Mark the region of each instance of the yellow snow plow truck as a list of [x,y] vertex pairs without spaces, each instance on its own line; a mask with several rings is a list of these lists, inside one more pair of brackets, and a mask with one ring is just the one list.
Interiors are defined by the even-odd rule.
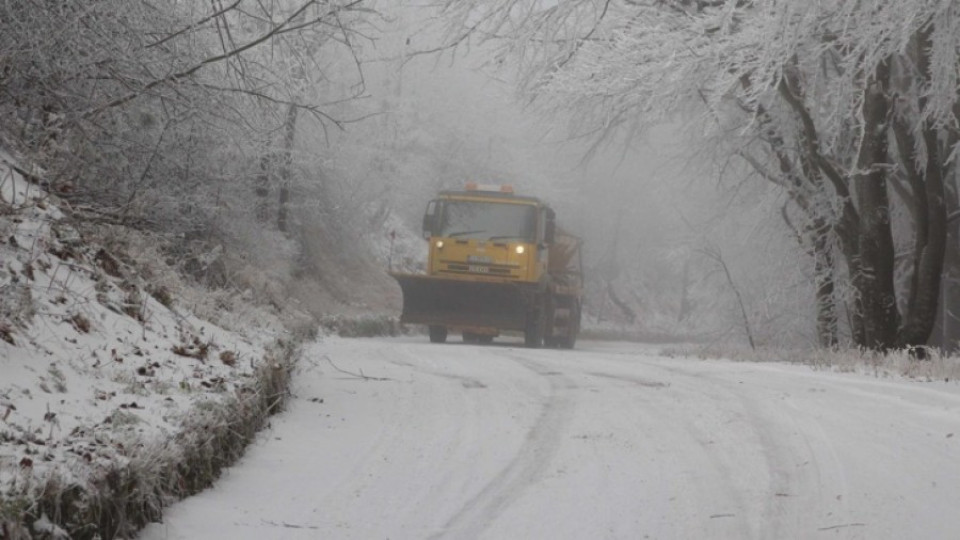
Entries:
[[464,341],[487,343],[504,331],[523,332],[526,346],[573,348],[580,328],[583,281],[580,239],[561,230],[555,223],[555,212],[538,198],[515,195],[511,186],[493,186],[468,183],[464,191],[443,191],[428,204],[423,220],[423,236],[430,243],[426,274],[391,273],[401,286],[403,295],[402,323],[428,325],[430,342],[443,343],[450,332],[461,332]]

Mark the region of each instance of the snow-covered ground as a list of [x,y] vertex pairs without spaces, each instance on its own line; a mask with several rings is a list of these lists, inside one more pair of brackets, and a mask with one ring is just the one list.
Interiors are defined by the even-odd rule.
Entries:
[[169,508],[163,523],[151,525],[141,534],[144,540],[194,538],[393,538],[775,538],[954,539],[960,537],[960,387],[956,381],[919,382],[892,376],[821,371],[798,365],[665,358],[646,345],[586,342],[573,351],[523,349],[518,342],[483,347],[454,343],[434,345],[413,337],[363,340],[325,339],[307,351],[288,412],[283,413],[214,488]]
[[19,520],[45,485],[82,486],[83,491],[102,485],[102,476],[137,459],[148,464],[183,453],[176,440],[187,423],[201,412],[214,410],[254,382],[255,372],[275,334],[251,327],[243,333],[229,331],[194,316],[172,295],[115,252],[80,234],[49,194],[14,171],[9,157],[0,151],[0,504],[0,522]]

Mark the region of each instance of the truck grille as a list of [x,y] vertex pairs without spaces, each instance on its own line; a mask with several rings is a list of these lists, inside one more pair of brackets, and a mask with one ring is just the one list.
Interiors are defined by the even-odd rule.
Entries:
[[446,274],[492,275],[517,278],[518,276],[512,275],[514,270],[518,267],[509,265],[487,264],[473,264],[451,263],[446,263],[440,272]]

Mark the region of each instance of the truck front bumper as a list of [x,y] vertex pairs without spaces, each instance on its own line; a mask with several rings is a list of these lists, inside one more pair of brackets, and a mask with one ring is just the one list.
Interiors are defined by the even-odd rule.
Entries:
[[539,288],[537,284],[483,281],[467,281],[461,279],[410,274],[391,274],[401,287],[403,294],[403,311],[401,317],[401,323],[435,325],[451,327],[486,327],[504,330],[524,330],[527,314],[535,305]]

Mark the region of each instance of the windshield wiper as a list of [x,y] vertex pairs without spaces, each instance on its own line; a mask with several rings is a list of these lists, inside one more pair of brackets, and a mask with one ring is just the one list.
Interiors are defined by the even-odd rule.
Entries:
[[483,230],[472,230],[470,231],[462,231],[448,234],[447,236],[452,238],[453,237],[454,237],[471,234],[487,232]]
[[501,235],[497,236],[493,236],[487,239],[490,241],[502,239],[507,239],[514,238],[526,241],[523,236],[517,235]]

